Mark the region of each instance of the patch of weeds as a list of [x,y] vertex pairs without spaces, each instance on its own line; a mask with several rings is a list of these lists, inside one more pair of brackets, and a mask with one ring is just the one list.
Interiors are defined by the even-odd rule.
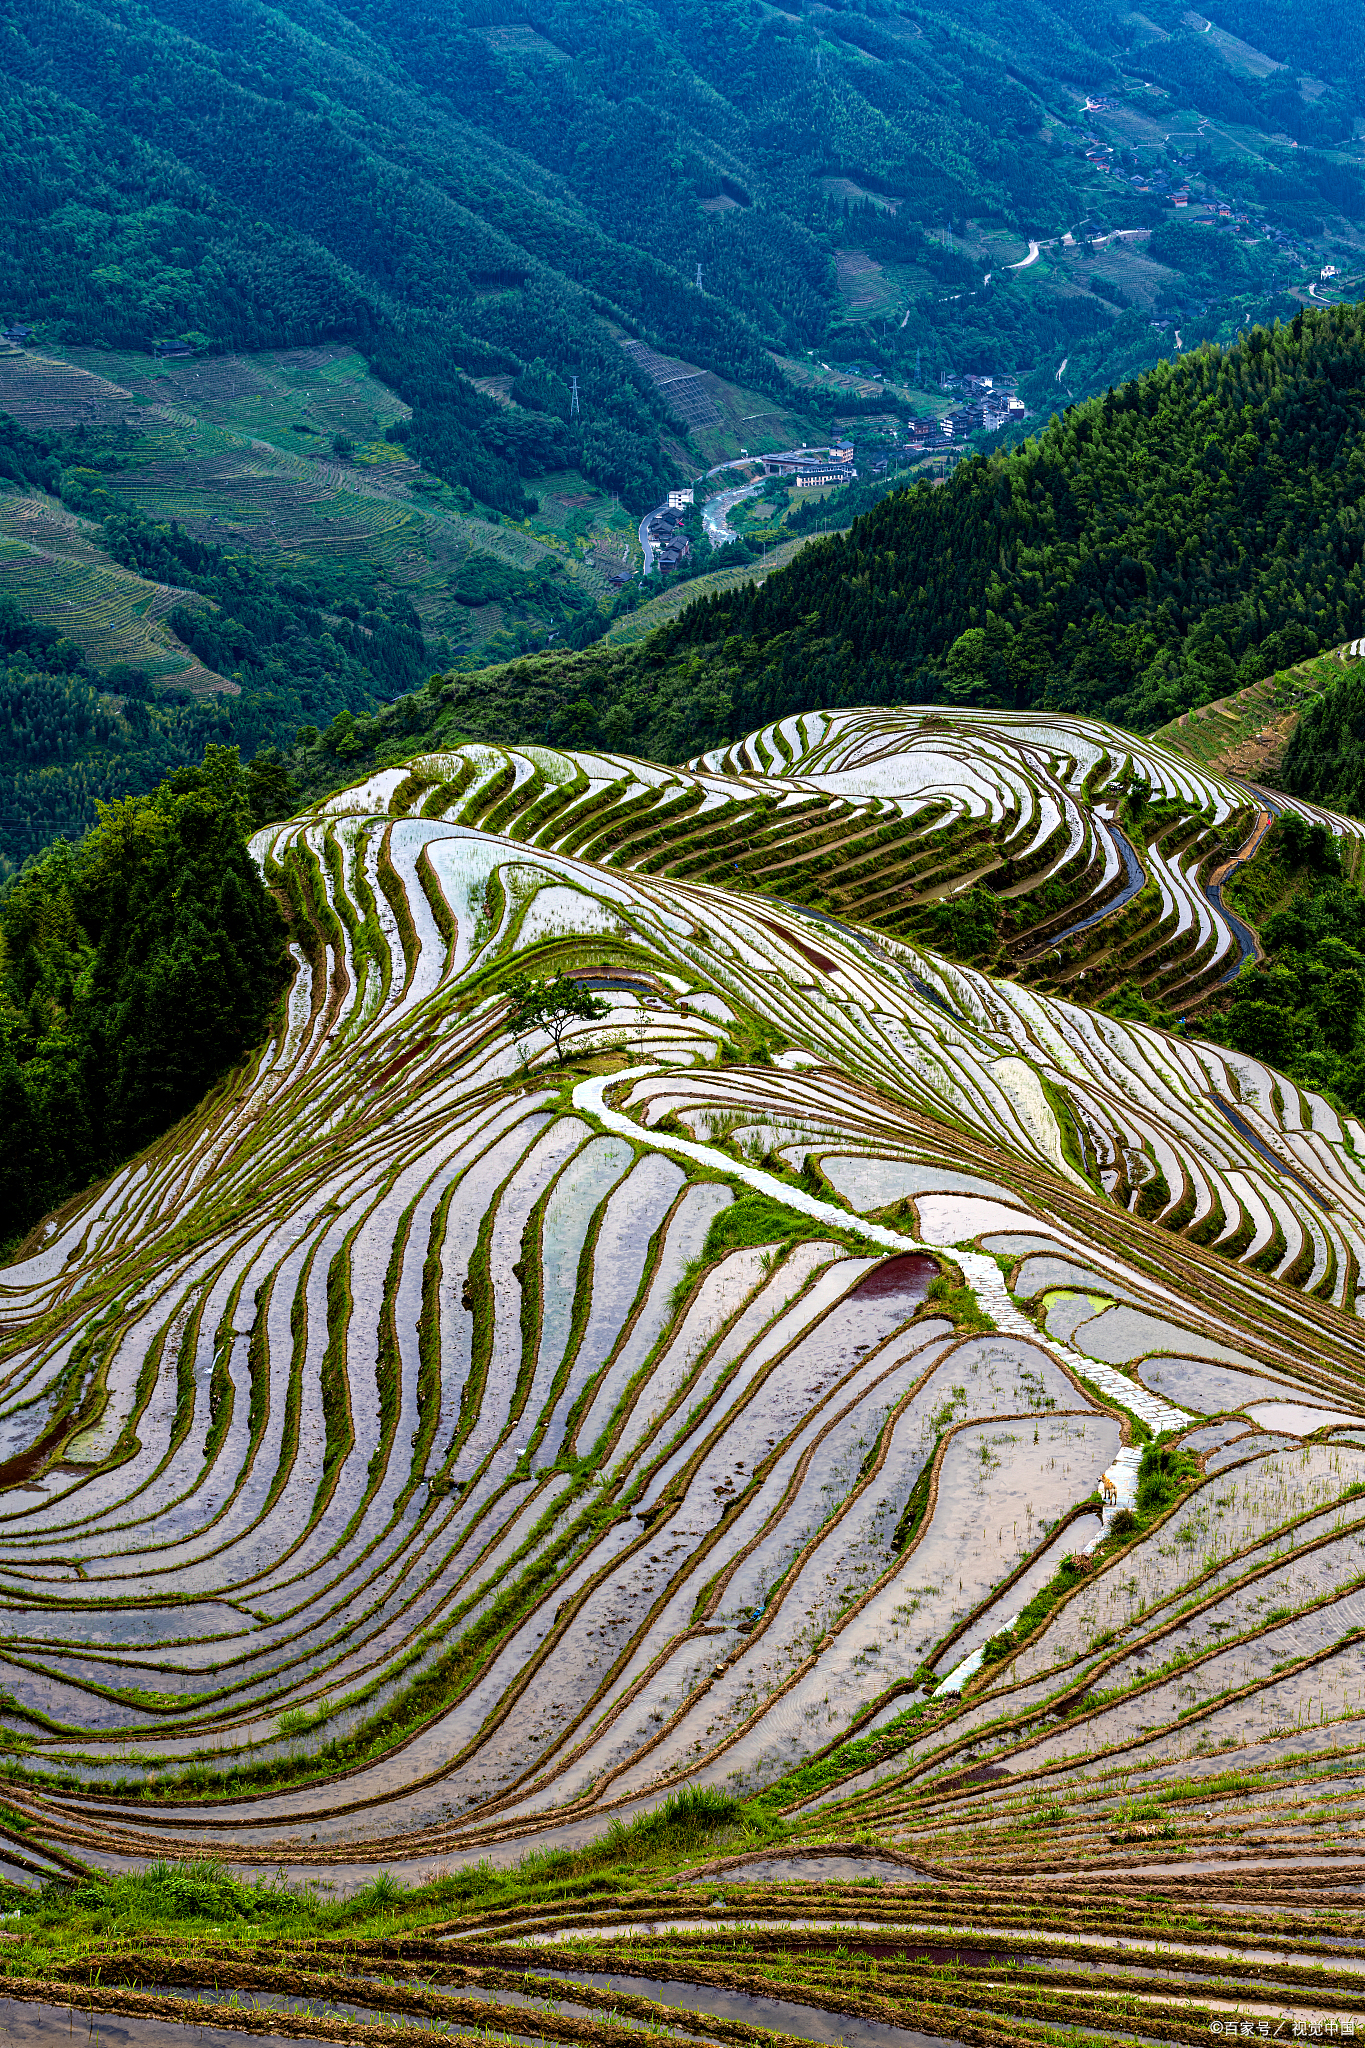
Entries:
[[91,1878],[74,1885],[59,1884],[49,1887],[42,1899],[67,1915],[72,1909],[95,1912],[130,1924],[203,1921],[216,1925],[248,1923],[297,1915],[302,1905],[306,1911],[307,1895],[278,1880],[243,1885],[218,1859],[173,1861],[157,1859],[141,1870]]
[[985,1332],[994,1330],[996,1326],[980,1305],[976,1297],[959,1276],[953,1277],[942,1274],[930,1283],[927,1293],[927,1301],[948,1316],[957,1329],[973,1332]]
[[1137,1480],[1136,1505],[1140,1515],[1159,1513],[1173,1502],[1186,1485],[1200,1476],[1198,1465],[1193,1455],[1168,1443],[1150,1444],[1144,1451]]

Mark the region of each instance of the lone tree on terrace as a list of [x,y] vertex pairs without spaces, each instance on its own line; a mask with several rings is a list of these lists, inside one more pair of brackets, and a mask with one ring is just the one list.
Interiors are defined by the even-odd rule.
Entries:
[[537,981],[522,973],[509,979],[507,990],[512,1006],[508,1021],[514,1036],[537,1029],[545,1030],[553,1045],[557,1062],[563,1059],[562,1042],[569,1025],[575,1021],[597,1021],[609,1014],[609,1005],[580,982],[562,972],[551,980]]

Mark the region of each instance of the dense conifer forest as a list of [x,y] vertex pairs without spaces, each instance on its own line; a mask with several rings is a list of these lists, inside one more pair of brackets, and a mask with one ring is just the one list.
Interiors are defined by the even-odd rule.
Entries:
[[[369,725],[357,765],[381,758],[411,733],[604,744],[673,762],[798,710],[846,705],[944,702],[1010,708],[1044,706],[1102,716],[1141,732],[1365,630],[1365,576],[1358,514],[1365,488],[1365,439],[1354,394],[1365,371],[1365,314],[1353,307],[1304,315],[1223,350],[1211,346],[1068,411],[1020,448],[964,463],[946,484],[921,482],[883,497],[845,533],[812,542],[788,568],[692,606],[640,644],[531,656],[499,668],[445,677]],[[1304,724],[1302,746],[1321,752],[1325,719],[1350,757],[1359,685],[1347,684]],[[1292,786],[1325,802],[1361,801],[1356,785],[1322,768]],[[324,787],[333,766],[321,744],[297,758],[306,787]]]
[[79,844],[60,840],[0,892],[0,1124],[6,1140],[0,1159],[0,1245],[11,1242],[44,1213],[162,1133],[196,1104],[210,1085],[261,1037],[287,975],[283,923],[246,849],[246,833],[281,796],[275,764],[264,755],[243,772],[236,750],[209,745],[201,767],[180,769],[152,795],[111,804]]

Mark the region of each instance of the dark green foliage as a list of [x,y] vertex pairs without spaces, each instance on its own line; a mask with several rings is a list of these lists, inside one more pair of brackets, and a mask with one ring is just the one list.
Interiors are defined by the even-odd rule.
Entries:
[[[287,718],[318,709],[342,694],[353,710],[365,706],[371,691],[388,697],[404,692],[423,680],[428,668],[420,626],[407,600],[370,584],[363,627],[357,603],[341,591],[269,574],[245,550],[230,554],[183,532],[178,525],[155,524],[135,509],[116,508],[105,491],[83,489],[67,477],[62,496],[78,510],[103,519],[106,544],[116,560],[152,580],[174,583],[211,597],[215,610],[177,606],[168,616],[173,632],[210,670],[239,679]],[[346,612],[324,618],[330,600],[346,607]]]
[[1292,793],[1352,815],[1365,816],[1365,664],[1349,668],[1304,709],[1287,745],[1279,785]]
[[[129,9],[111,0],[8,7],[0,146],[7,226],[0,247],[0,304],[47,340],[139,348],[173,341],[198,352],[353,340],[414,409],[406,440],[419,461],[499,510],[521,513],[534,477],[571,465],[643,510],[676,472],[660,427],[684,425],[618,343],[628,333],[786,403],[794,394],[776,357],[812,349],[911,367],[1032,371],[1043,391],[1064,354],[1072,389],[1085,390],[1149,363],[1162,343],[1114,290],[1056,289],[938,245],[945,223],[986,222],[1050,238],[1067,223],[1120,226],[1158,214],[1085,164],[1073,89],[1121,90],[1130,26],[1105,10],[998,5],[928,20],[873,1],[813,17],[726,0],[671,13],[630,0],[543,0],[531,23],[498,6],[422,11],[396,0],[317,5],[297,35],[242,0],[210,7]],[[1163,66],[1176,96],[1212,118],[1289,128],[1303,147],[1288,171],[1270,170],[1242,146],[1212,166],[1229,193],[1239,179],[1286,220],[1340,206],[1359,214],[1358,174],[1321,150],[1349,137],[1354,100],[1337,82],[1309,106],[1288,73],[1239,81],[1179,18],[1166,45],[1144,38],[1129,77]],[[909,299],[901,321],[850,319],[834,260],[845,249],[897,266]],[[1268,260],[1260,254],[1218,277],[1207,331],[1239,324],[1248,286],[1269,289]],[[1203,238],[1183,297],[1202,304],[1208,262],[1224,265],[1228,245]],[[825,183],[834,168],[896,207],[833,200]],[[471,380],[507,375],[513,403],[499,404]],[[805,399],[806,409],[857,411],[831,395]],[[572,418],[567,393],[576,375],[584,407]]]
[[101,673],[86,662],[79,648],[49,627],[28,619],[12,598],[0,598],[0,882],[58,836],[77,837],[94,821],[97,803],[144,793],[175,768],[200,758],[207,744],[232,737],[231,715],[222,700],[163,699],[153,704],[143,674],[120,667]]
[[283,924],[245,848],[253,791],[234,750],[210,746],[201,769],[183,768],[152,795],[104,807],[98,825],[78,846],[60,840],[0,893],[0,1110],[8,1140],[0,1160],[0,1244],[11,1242],[47,1210],[145,1144],[194,1107],[209,1086],[262,1036],[287,974]]
[[1159,1512],[1173,1503],[1187,1484],[1198,1475],[1198,1466],[1192,1455],[1169,1444],[1151,1444],[1144,1451],[1138,1475],[1135,1505],[1140,1516]]
[[1273,1064],[1303,1085],[1328,1092],[1351,1111],[1365,1112],[1365,897],[1342,879],[1335,844],[1324,828],[1287,813],[1275,826],[1265,848],[1265,861],[1282,902],[1260,926],[1265,961],[1238,977],[1229,1009],[1207,1026],[1210,1037]]
[[935,905],[926,920],[927,937],[935,949],[960,959],[986,966],[993,955],[1002,914],[999,899],[987,888],[977,885],[965,893]]
[[217,1859],[172,1862],[158,1858],[138,1871],[102,1874],[61,1889],[62,1904],[79,1912],[93,1912],[133,1924],[196,1921],[212,1922],[216,1927],[293,1916],[301,1905],[297,1894],[279,1881],[261,1880],[251,1885],[243,1884]]
[[505,987],[512,1004],[507,1019],[507,1029],[516,1037],[540,1029],[550,1037],[557,1060],[562,1058],[562,1040],[572,1021],[596,1021],[609,1014],[609,1005],[579,981],[563,972],[548,980],[535,980],[523,972],[511,977]]
[[247,805],[253,827],[289,817],[295,809],[298,792],[286,764],[274,748],[263,750],[254,756],[246,771]]
[[529,576],[497,558],[482,552],[475,552],[468,557],[451,588],[451,593],[459,603],[473,607],[536,593],[544,581],[543,577]]
[[1170,1021],[1164,1010],[1147,999],[1136,981],[1130,978],[1101,1000],[1097,1006],[1113,1017],[1128,1021],[1138,1021],[1150,1024],[1169,1025]]
[[[1233,77],[1221,66],[1221,82],[1255,100],[1270,124],[1286,129],[1297,142],[1320,144],[1350,133],[1350,108],[1365,90],[1365,55],[1354,19],[1327,0],[1229,0],[1220,15],[1220,25],[1266,53],[1287,68],[1262,80]],[[1193,49],[1202,39],[1190,32],[1190,19],[1177,0],[1157,0],[1151,14],[1172,37],[1178,53],[1173,60],[1158,44],[1146,44],[1143,56],[1158,65],[1173,62],[1183,71],[1199,63]],[[1298,75],[1306,73],[1331,82],[1327,92],[1308,101],[1297,89]],[[1201,109],[1216,115],[1216,105],[1201,100]]]
[[786,680],[799,656],[806,703],[925,701],[944,694],[962,701],[1096,712],[1143,729],[1365,629],[1365,569],[1352,515],[1365,492],[1361,417],[1352,395],[1365,372],[1365,312],[1345,307],[1253,332],[1232,350],[1206,349],[1069,411],[1018,451],[962,465],[944,489],[922,485],[887,498],[845,535],[809,548],[763,585],[698,601],[666,636],[668,646],[762,646],[772,684],[765,718],[793,709]]

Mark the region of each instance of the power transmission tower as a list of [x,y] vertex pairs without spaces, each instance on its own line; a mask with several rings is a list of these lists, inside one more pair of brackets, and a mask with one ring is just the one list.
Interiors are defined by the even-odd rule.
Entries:
[[915,369],[915,384],[918,389],[921,383],[921,349],[917,347]]
[[580,417],[580,407],[578,381],[576,375],[571,378],[571,399],[570,418]]
[[703,290],[702,267],[699,261],[696,267],[695,285],[699,292]]

